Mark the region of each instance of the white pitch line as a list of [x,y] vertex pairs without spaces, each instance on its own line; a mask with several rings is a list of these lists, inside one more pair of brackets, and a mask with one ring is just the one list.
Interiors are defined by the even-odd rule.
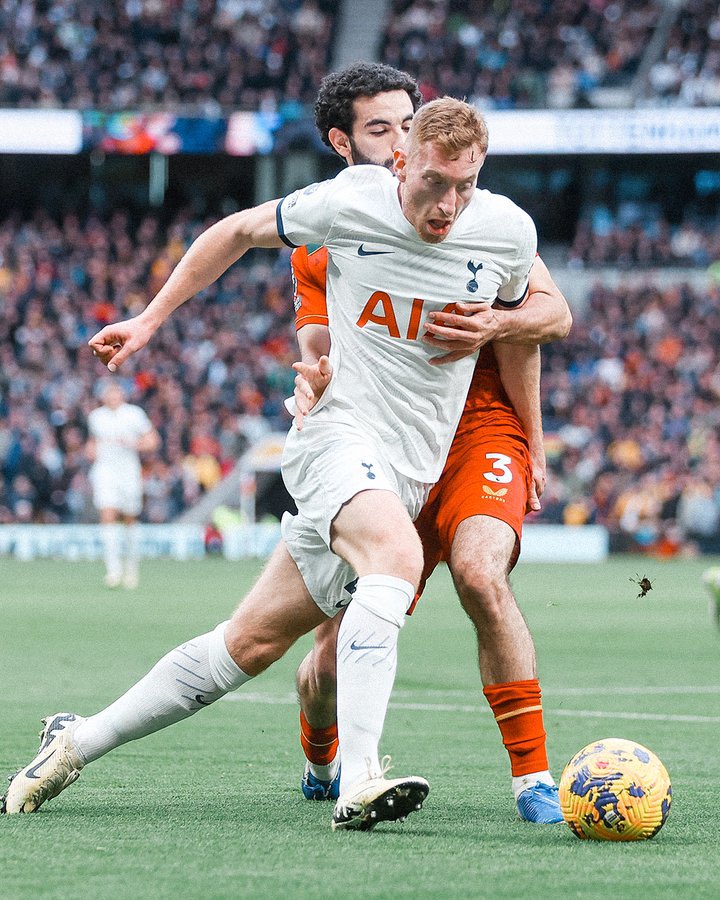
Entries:
[[610,712],[590,710],[571,710],[550,708],[545,711],[546,718],[553,715],[569,717],[590,718],[606,718],[636,720],[709,724],[720,724],[720,716],[703,716],[676,714],[660,714],[636,712]]
[[601,695],[675,695],[698,694],[720,694],[720,686],[715,685],[693,686],[682,686],[674,685],[672,686],[605,687],[568,688],[543,688],[543,693],[550,695],[582,696]]
[[[565,687],[549,687],[543,684],[542,691],[544,696],[601,696],[624,695],[679,695],[702,694],[720,694],[720,685],[709,685],[633,686],[621,686]],[[421,693],[425,696],[441,697],[469,697],[476,696],[478,692],[473,692],[466,689],[436,689],[431,688],[422,691],[397,689],[393,693],[393,697],[413,697]]]
[[[576,710],[558,709],[551,707],[545,707],[544,712],[546,718],[554,715],[559,716],[578,718],[639,719],[653,721],[668,721],[713,724],[720,724],[720,717],[626,712],[614,712],[591,710]],[[447,712],[482,713],[490,713],[489,707],[481,707],[469,705],[455,704],[401,703],[390,701],[390,708],[412,710]]]
[[[545,717],[556,716],[574,718],[593,718],[693,723],[700,724],[720,724],[720,716],[698,716],[692,715],[631,712],[616,712],[593,710],[574,710],[545,707]],[[429,703],[425,702],[399,702],[391,700],[389,706],[394,709],[417,711],[481,714],[490,714],[490,707],[465,704]],[[297,699],[294,694],[278,695],[271,695],[258,692],[237,692],[226,695],[225,700],[239,702],[255,703],[261,705],[297,705]]]

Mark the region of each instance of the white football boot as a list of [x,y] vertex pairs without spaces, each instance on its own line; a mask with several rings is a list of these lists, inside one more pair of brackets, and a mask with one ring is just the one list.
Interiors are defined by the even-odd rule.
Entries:
[[40,735],[41,741],[39,750],[34,759],[25,767],[9,778],[10,785],[6,793],[0,800],[0,812],[10,814],[34,812],[45,802],[55,797],[78,778],[85,763],[74,746],[72,736],[78,726],[85,719],[72,713],[58,713],[43,719],[44,728]]
[[385,756],[382,761],[380,774],[369,772],[367,778],[356,782],[338,799],[333,812],[332,830],[352,830],[369,831],[381,821],[403,821],[410,813],[420,809],[429,792],[429,783],[418,775],[402,778],[388,779],[384,776],[390,767],[390,757]]

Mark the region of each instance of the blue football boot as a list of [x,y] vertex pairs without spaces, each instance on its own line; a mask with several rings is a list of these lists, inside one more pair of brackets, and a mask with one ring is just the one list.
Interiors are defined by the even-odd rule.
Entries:
[[306,762],[305,768],[301,782],[301,789],[306,799],[313,800],[330,800],[335,801],[339,798],[340,775],[340,766],[338,765],[337,770],[334,776],[331,780],[327,781],[319,779],[313,774],[310,768],[310,763]]
[[557,785],[548,785],[539,781],[522,791],[517,798],[517,807],[520,817],[526,821],[539,824],[555,824],[563,822],[563,817],[560,805]]

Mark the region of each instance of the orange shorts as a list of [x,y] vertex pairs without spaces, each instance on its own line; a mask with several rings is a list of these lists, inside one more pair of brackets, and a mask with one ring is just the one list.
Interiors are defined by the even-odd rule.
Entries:
[[496,427],[484,426],[457,433],[441,477],[430,493],[428,500],[415,524],[423,544],[425,564],[418,594],[422,593],[425,582],[441,560],[449,561],[452,544],[458,525],[467,518],[480,515],[497,518],[505,522],[515,531],[519,545],[532,477],[531,463],[526,439],[519,429],[509,428],[506,421]]

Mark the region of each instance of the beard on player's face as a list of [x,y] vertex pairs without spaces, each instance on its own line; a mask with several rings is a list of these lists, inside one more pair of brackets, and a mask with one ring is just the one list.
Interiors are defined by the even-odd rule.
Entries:
[[352,138],[352,136],[348,136],[348,139],[352,154],[352,165],[377,165],[382,166],[392,171],[394,164],[394,158],[392,154],[387,159],[374,158],[363,152],[358,145],[357,141]]

